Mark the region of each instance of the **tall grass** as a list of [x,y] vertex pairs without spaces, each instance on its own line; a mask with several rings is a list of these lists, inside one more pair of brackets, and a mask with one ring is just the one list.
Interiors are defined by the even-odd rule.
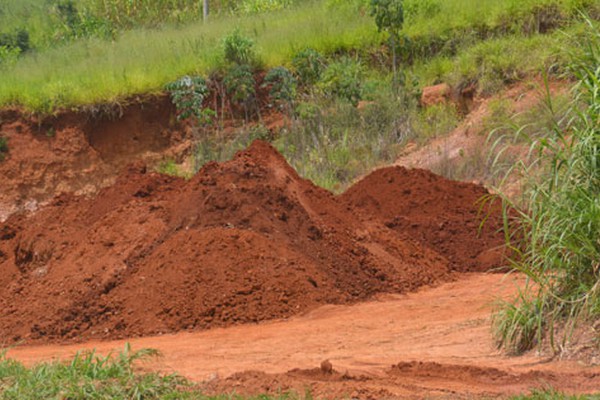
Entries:
[[93,38],[83,39],[71,44],[25,55],[13,66],[0,71],[0,105],[18,105],[35,111],[50,111],[56,108],[115,101],[134,94],[155,93],[162,90],[164,84],[186,74],[206,74],[222,64],[221,40],[236,28],[254,39],[258,45],[259,56],[265,66],[274,66],[286,63],[297,50],[308,46],[327,53],[365,47],[379,42],[379,37],[367,16],[353,15],[328,8],[319,3],[308,2],[297,8],[277,12],[241,17],[232,16],[215,19],[206,24],[199,23],[180,27],[168,27],[153,30],[139,29],[126,32],[112,42]]
[[[509,244],[513,254],[511,265],[528,276],[529,282],[515,303],[503,305],[496,316],[496,325],[499,343],[516,352],[522,352],[547,339],[556,351],[564,350],[573,327],[578,321],[596,317],[600,312],[600,186],[600,30],[590,21],[591,39],[581,45],[582,53],[574,56],[569,70],[579,81],[574,90],[574,99],[567,113],[554,123],[551,130],[535,135],[523,135],[524,129],[516,131],[516,138],[529,141],[532,161],[523,160],[515,165],[525,177],[534,177],[521,202],[505,199],[508,210],[506,214]],[[565,332],[558,340],[554,334],[558,326]],[[549,101],[548,108],[553,109],[553,104]]]
[[[49,112],[58,108],[119,101],[132,96],[161,91],[164,84],[187,74],[207,74],[220,67],[222,62],[220,47],[222,38],[237,28],[254,39],[259,48],[259,55],[263,65],[269,67],[288,63],[294,53],[303,48],[311,47],[327,55],[356,50],[371,62],[377,59],[382,66],[390,62],[379,52],[383,39],[365,9],[365,0],[359,8],[345,6],[346,2],[318,0],[302,2],[287,10],[249,15],[222,14],[213,18],[206,24],[187,17],[197,13],[198,2],[183,0],[156,1],[80,0],[76,4],[87,7],[95,18],[105,19],[118,27],[112,41],[91,36],[64,43],[56,39],[49,24],[57,24],[57,16],[43,8],[41,0],[24,0],[22,5],[15,0],[6,0],[8,5],[0,5],[0,24],[6,21],[7,30],[24,26],[41,32],[31,34],[35,51],[26,53],[14,64],[0,66],[0,106],[15,105],[32,111]],[[407,0],[407,17],[403,33],[407,38],[403,51],[403,60],[406,65],[416,64],[414,68],[426,83],[447,79],[465,81],[479,77],[491,88],[500,81],[513,79],[554,61],[549,51],[566,44],[554,35],[545,36],[554,29],[570,25],[577,17],[576,9],[581,8],[600,16],[598,2],[591,0],[488,0],[475,2],[468,0]],[[189,23],[173,25],[152,23],[162,18],[178,21],[168,13],[177,13]],[[481,59],[494,58],[491,63],[484,63],[482,72]],[[170,4],[179,5],[169,11],[164,8]],[[103,28],[92,24],[91,30]],[[485,39],[494,39],[490,42],[479,43]]]

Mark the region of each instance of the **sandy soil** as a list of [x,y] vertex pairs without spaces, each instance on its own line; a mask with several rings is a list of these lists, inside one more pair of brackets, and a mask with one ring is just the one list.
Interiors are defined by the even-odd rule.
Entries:
[[[162,357],[144,365],[145,369],[180,373],[214,392],[233,391],[240,393],[276,392],[280,390],[295,390],[303,394],[308,386],[317,397],[330,398],[349,396],[360,398],[470,398],[484,396],[499,396],[524,392],[533,387],[551,386],[568,391],[588,392],[600,386],[600,368],[583,366],[573,362],[561,362],[539,357],[533,352],[522,357],[507,357],[497,350],[490,334],[490,311],[496,299],[510,297],[523,282],[523,277],[508,277],[498,274],[462,274],[459,280],[406,295],[385,295],[375,300],[351,306],[324,306],[307,314],[279,321],[217,329],[195,333],[185,333],[129,340],[134,349],[151,347],[160,350]],[[121,349],[126,341],[111,341],[62,346],[13,347],[7,355],[29,364],[44,360],[69,358],[80,349],[96,349],[103,352]],[[335,372],[324,373],[318,369],[321,361],[329,359]]]

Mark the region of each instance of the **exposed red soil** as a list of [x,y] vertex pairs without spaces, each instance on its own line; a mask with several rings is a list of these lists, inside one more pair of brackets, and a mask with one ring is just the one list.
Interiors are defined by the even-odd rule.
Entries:
[[[451,269],[457,271],[487,271],[503,266],[503,237],[499,233],[502,227],[501,209],[499,201],[494,202],[492,197],[489,203],[482,203],[482,199],[490,195],[484,187],[470,183],[451,181],[428,171],[419,169],[410,170],[403,167],[396,166],[378,169],[351,187],[339,198],[352,209],[359,210],[366,220],[376,221],[396,231],[399,235],[414,239],[422,246],[443,255],[449,261]],[[487,221],[482,225],[483,218]]]
[[[133,349],[152,348],[159,350],[162,356],[137,365],[143,370],[180,374],[190,379],[208,393],[277,394],[290,390],[302,396],[308,391],[316,398],[331,399],[452,399],[501,398],[528,392],[534,388],[549,388],[579,394],[597,391],[600,386],[600,367],[540,356],[534,351],[519,357],[508,357],[498,350],[490,331],[491,310],[498,299],[512,299],[524,284],[525,278],[516,274],[510,275],[473,273],[459,275],[458,280],[404,295],[381,295],[372,300],[351,305],[327,305],[284,321],[264,322],[258,325],[249,324],[196,332],[186,332],[127,340]],[[28,365],[57,358],[68,360],[80,349],[94,349],[101,354],[121,351],[126,340],[88,342],[83,344],[20,346],[8,349],[8,355]],[[329,360],[332,368],[322,368],[323,360]]]
[[190,152],[190,132],[182,126],[174,126],[172,116],[175,110],[167,97],[158,97],[142,103],[136,103],[126,107],[93,112],[65,112],[42,119],[28,116],[14,110],[4,110],[0,112],[0,136],[7,139],[9,151],[6,159],[0,162],[0,222],[16,211],[34,211],[41,205],[63,192],[71,192],[83,195],[93,195],[101,188],[111,185],[121,170],[135,159],[153,163],[165,158],[178,158]]
[[[17,214],[0,227],[4,233],[0,242],[0,305],[4,311],[0,319],[0,337],[4,341],[32,340],[43,341],[95,338],[118,338],[215,327],[287,317],[316,307],[321,304],[355,302],[381,292],[402,293],[451,278],[450,271],[457,261],[448,262],[442,251],[430,249],[377,221],[377,214],[368,219],[370,209],[364,205],[345,201],[353,192],[339,198],[301,178],[270,145],[257,141],[247,151],[239,152],[231,162],[207,164],[191,181],[146,172],[144,167],[132,167],[112,185],[91,199],[64,194],[33,215]],[[465,211],[475,193],[486,194],[483,189],[442,180],[448,192],[428,192],[433,178],[416,172],[410,183],[416,196],[429,193],[422,201],[444,203],[448,217],[454,209],[465,230],[476,225],[477,213]],[[488,250],[489,236],[482,241],[473,235],[469,255]],[[372,192],[382,190],[376,185],[366,188],[369,178],[357,186]],[[412,219],[416,214],[405,207],[403,212]],[[403,185],[392,180],[390,186]],[[437,231],[448,229],[435,225]]]

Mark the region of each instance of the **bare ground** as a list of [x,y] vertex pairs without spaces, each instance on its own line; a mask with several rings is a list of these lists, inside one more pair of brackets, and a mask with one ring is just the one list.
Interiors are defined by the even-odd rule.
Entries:
[[[196,382],[210,392],[233,392],[250,394],[291,390],[303,394],[308,387],[317,398],[465,398],[498,397],[526,392],[535,387],[552,387],[569,392],[588,393],[600,387],[600,368],[572,362],[554,360],[531,353],[518,357],[510,357],[497,350],[490,332],[490,311],[497,299],[511,297],[523,281],[522,277],[475,273],[461,275],[457,281],[406,295],[385,295],[375,300],[349,306],[325,306],[303,315],[286,320],[216,329],[194,333],[183,333],[129,340],[134,349],[156,348],[163,356],[144,365],[144,369],[178,373]],[[13,347],[7,355],[28,364],[56,358],[66,359],[83,349],[95,349],[104,353],[121,349],[126,341],[112,341],[81,344]],[[320,362],[327,359],[332,363],[334,371],[326,374],[319,369]]]

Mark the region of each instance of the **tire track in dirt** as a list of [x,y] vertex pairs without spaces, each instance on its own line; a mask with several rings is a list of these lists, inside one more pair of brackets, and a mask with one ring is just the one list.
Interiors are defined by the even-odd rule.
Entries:
[[[128,340],[134,349],[155,348],[162,352],[162,357],[140,367],[146,370],[179,373],[197,382],[209,392],[276,393],[280,390],[294,390],[303,394],[308,386],[316,397],[331,398],[349,396],[359,398],[452,398],[496,397],[526,392],[532,388],[552,386],[558,389],[583,393],[597,390],[600,384],[600,368],[583,366],[577,363],[552,361],[536,356],[534,352],[520,357],[507,357],[497,350],[490,333],[490,312],[496,299],[512,297],[525,279],[495,274],[464,274],[459,280],[406,295],[384,295],[375,300],[353,305],[323,306],[309,313],[286,320],[196,332]],[[125,340],[68,345],[14,347],[7,354],[28,364],[55,358],[67,359],[82,349],[95,349],[103,353],[123,348]],[[322,373],[318,367],[325,358],[333,363],[334,373]]]

